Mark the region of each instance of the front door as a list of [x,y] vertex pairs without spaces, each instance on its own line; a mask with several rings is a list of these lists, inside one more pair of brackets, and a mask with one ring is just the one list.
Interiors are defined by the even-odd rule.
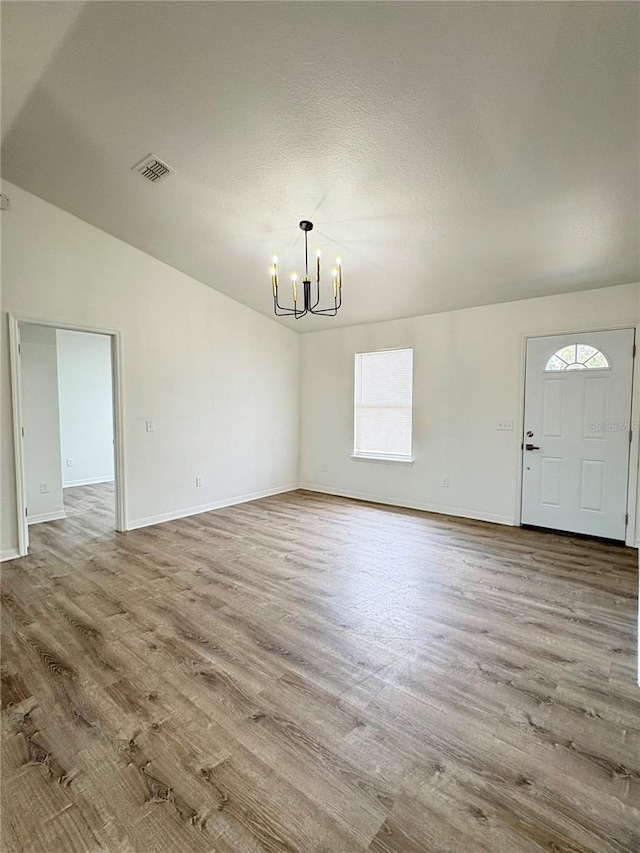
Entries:
[[526,350],[525,405],[523,447],[523,477],[522,524],[580,533],[620,540],[625,540],[630,435],[631,399],[634,341],[634,329],[530,338]]

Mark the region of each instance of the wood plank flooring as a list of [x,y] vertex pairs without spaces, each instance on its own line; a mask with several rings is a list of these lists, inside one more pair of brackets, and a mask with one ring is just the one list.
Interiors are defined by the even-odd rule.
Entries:
[[68,519],[31,527],[31,556],[2,566],[2,851],[9,853],[112,851],[119,853],[498,853],[637,853],[640,849],[640,702],[635,659],[637,551],[617,546],[296,492],[124,534],[113,533],[112,490],[108,485],[68,490]]

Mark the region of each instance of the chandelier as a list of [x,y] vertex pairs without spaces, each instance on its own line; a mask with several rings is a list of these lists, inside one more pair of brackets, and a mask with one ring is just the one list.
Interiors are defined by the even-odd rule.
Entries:
[[305,250],[305,273],[301,280],[302,294],[299,293],[297,272],[291,273],[293,307],[282,306],[279,302],[279,290],[278,259],[275,255],[272,260],[273,264],[270,270],[274,304],[274,311],[277,316],[293,316],[298,319],[308,314],[335,316],[341,306],[342,276],[341,258],[336,258],[336,265],[332,270],[333,300],[335,305],[319,309],[320,297],[321,262],[321,252],[318,248],[316,252],[315,277],[315,291],[312,296],[312,281],[309,275],[308,260],[308,232],[313,229],[313,223],[304,219],[299,224],[300,229],[304,232]]

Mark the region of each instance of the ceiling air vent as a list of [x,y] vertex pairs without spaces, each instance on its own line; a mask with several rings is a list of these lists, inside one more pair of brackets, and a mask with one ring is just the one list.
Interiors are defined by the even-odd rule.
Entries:
[[175,172],[173,168],[169,166],[154,155],[150,154],[134,166],[133,170],[137,172],[144,178],[153,183],[158,183],[166,178]]

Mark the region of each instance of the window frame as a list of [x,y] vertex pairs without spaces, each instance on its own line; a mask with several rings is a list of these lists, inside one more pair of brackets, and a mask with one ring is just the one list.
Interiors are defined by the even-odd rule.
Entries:
[[[353,412],[353,441],[351,457],[353,459],[413,465],[415,460],[414,453],[413,426],[414,392],[414,346],[400,346],[373,350],[355,351],[354,356]],[[401,351],[411,351],[411,401],[408,407],[401,406],[397,408],[409,408],[411,424],[410,433],[410,452],[406,454],[389,454],[378,452],[374,453],[365,451],[358,451],[357,446],[358,402],[357,394],[359,385],[358,378],[359,358],[360,356]]]
[[[569,344],[553,352],[548,358],[542,373],[549,374],[560,374],[578,372],[583,370],[594,371],[604,371],[612,369],[611,359],[605,351],[581,340],[580,342]],[[587,346],[594,350],[593,354],[583,362],[577,361],[577,348],[580,346]],[[572,362],[567,362],[559,353],[570,346],[575,347],[576,360]],[[602,355],[607,365],[591,366],[587,363],[598,355]],[[549,365],[554,358],[565,363],[565,366],[561,368],[550,368]]]

